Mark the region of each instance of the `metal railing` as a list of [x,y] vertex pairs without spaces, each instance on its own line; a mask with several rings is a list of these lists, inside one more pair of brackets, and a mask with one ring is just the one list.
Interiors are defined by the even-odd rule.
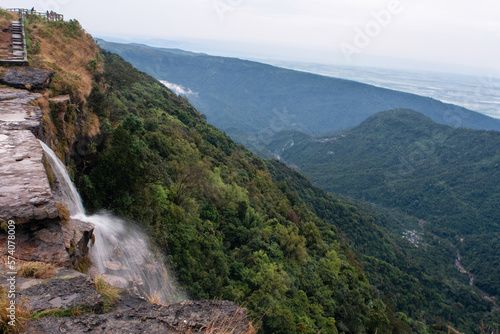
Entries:
[[20,16],[27,17],[31,15],[40,16],[38,17],[43,17],[49,21],[64,21],[64,15],[51,11],[41,12],[36,12],[38,11],[22,8],[8,8],[7,11],[20,14],[18,15]]

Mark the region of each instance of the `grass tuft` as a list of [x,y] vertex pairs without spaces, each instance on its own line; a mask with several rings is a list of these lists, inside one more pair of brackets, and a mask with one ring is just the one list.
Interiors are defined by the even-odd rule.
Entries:
[[253,326],[252,322],[248,320],[247,315],[241,312],[236,312],[230,316],[222,315],[221,310],[217,310],[211,321],[206,326],[199,328],[187,327],[185,328],[181,323],[181,328],[177,328],[183,332],[181,333],[192,334],[196,334],[200,333],[209,334],[230,334],[234,333],[242,323],[249,323],[247,334],[256,334],[257,330]]
[[101,275],[94,277],[95,286],[97,291],[103,296],[104,300],[104,306],[103,311],[104,313],[109,312],[114,305],[120,298],[119,289],[106,282],[103,277]]
[[55,269],[53,265],[49,263],[31,261],[29,262],[25,262],[20,265],[17,272],[17,275],[26,278],[32,278],[43,279],[48,278],[54,275]]
[[[13,314],[9,309],[11,305],[10,301],[13,299],[8,298],[8,293],[0,286],[0,333],[21,333],[23,327],[25,323],[30,317],[30,310],[26,305],[24,299],[20,304],[16,304],[15,310],[12,310]],[[11,325],[13,320],[14,317],[14,326]]]
[[30,319],[33,320],[41,319],[45,317],[66,317],[77,316],[86,313],[90,313],[85,311],[84,311],[78,307],[73,307],[75,308],[67,309],[63,309],[59,308],[55,309],[49,309],[33,313]]
[[56,206],[58,210],[59,217],[61,221],[62,224],[65,225],[69,222],[70,218],[70,213],[68,209],[67,209],[65,205],[59,202],[56,202]]
[[87,256],[86,256],[72,268],[82,273],[86,273],[89,268],[91,267],[92,263],[91,259]]
[[161,297],[161,296],[159,292],[155,290],[155,291],[150,294],[152,295],[150,295],[146,293],[146,298],[149,303],[155,305],[166,305],[162,302]]

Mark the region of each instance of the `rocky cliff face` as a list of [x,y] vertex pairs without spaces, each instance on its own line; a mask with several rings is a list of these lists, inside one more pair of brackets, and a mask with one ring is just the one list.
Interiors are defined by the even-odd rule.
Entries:
[[[49,262],[63,266],[78,265],[88,251],[87,244],[92,234],[92,226],[82,222],[68,220],[64,213],[64,208],[55,198],[43,160],[43,153],[42,148],[37,138],[43,138],[43,112],[40,108],[29,104],[39,99],[43,99],[43,95],[25,90],[7,88],[1,88],[0,93],[0,174],[0,222],[12,220],[16,223],[16,257],[21,260]],[[0,231],[0,254],[6,254],[7,233]],[[51,180],[53,184],[58,180]]]

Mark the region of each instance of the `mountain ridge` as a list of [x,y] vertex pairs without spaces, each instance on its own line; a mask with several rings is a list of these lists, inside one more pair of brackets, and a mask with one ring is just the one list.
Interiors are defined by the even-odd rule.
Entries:
[[336,130],[349,128],[358,125],[369,116],[377,112],[399,108],[413,109],[429,116],[435,121],[441,124],[479,129],[489,129],[500,130],[500,120],[454,105],[429,98],[352,81],[285,69],[270,65],[233,58],[212,56],[184,51],[180,56],[177,50],[111,43],[100,40],[99,44],[104,48],[119,54],[142,70],[157,78],[187,87],[198,94],[188,96],[189,100],[203,113],[207,115],[208,121],[229,134],[238,142],[259,153],[274,134],[283,130],[296,130],[313,135],[320,135]]

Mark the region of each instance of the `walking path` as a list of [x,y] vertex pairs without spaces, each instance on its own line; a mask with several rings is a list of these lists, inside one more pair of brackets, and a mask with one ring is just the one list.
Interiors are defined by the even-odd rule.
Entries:
[[[26,41],[24,26],[24,16],[23,12],[19,11],[19,21],[12,21],[10,26],[7,31],[1,33],[4,34],[0,48],[0,64],[5,64],[25,66],[28,65],[28,59]],[[10,33],[10,38],[7,37]]]

